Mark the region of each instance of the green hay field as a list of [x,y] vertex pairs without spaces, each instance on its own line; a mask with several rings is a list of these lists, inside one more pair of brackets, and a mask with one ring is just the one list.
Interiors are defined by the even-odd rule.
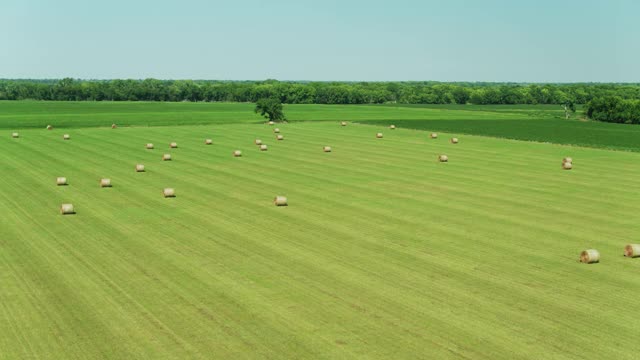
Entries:
[[[301,107],[287,113],[292,120],[315,120],[278,125],[286,140],[277,142],[271,128],[251,112],[252,105],[63,103],[0,103],[0,359],[575,359],[637,359],[637,351],[631,344],[640,334],[640,324],[633,320],[640,288],[640,261],[622,257],[623,246],[640,240],[640,191],[640,154],[448,133],[433,141],[425,131],[353,123],[340,127],[342,108]],[[347,120],[427,120],[431,119],[470,120],[476,110],[459,113],[454,109],[405,109],[353,106],[344,111]],[[600,264],[584,265],[577,261],[581,249],[597,248],[603,257]],[[61,203],[74,203],[78,214],[63,216],[57,211]],[[275,195],[288,196],[288,207],[275,207],[271,201]],[[560,165],[563,156],[574,158],[574,170],[563,171]],[[174,187],[178,197],[166,200],[160,193],[164,187]],[[270,148],[262,153],[252,142],[260,137]],[[112,178],[113,188],[99,188],[102,177]],[[57,176],[67,176],[69,186],[55,186]],[[450,163],[437,163],[438,154],[448,154]],[[145,164],[146,173],[135,173],[135,163]],[[173,161],[161,162],[162,153],[171,153]],[[457,146],[447,142],[452,135],[461,138]],[[235,149],[243,150],[243,158],[231,157]],[[524,114],[512,121],[534,121]],[[330,145],[334,152],[322,153],[322,146]],[[56,126],[51,132],[43,129],[48,122]],[[170,141],[177,141],[179,149],[169,149]],[[11,139],[12,131],[20,131],[21,138]],[[492,111],[477,110],[479,119]],[[128,125],[110,130],[110,123]],[[213,138],[213,145],[204,145],[204,138]],[[154,142],[154,151],[143,147]]]

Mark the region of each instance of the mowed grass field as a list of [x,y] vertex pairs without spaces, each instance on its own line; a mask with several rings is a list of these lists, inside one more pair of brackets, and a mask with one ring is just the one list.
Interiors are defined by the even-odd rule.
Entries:
[[[638,358],[632,342],[640,333],[640,324],[633,319],[640,287],[640,261],[622,257],[623,245],[638,242],[640,198],[636,183],[640,175],[640,154],[445,133],[431,140],[426,131],[350,123],[342,128],[337,121],[297,122],[278,125],[286,140],[276,141],[271,128],[249,112],[234,123],[210,121],[220,116],[214,112],[201,114],[211,124],[120,128],[72,126],[51,130],[3,126],[0,135],[0,309],[0,359],[210,359],[214,358],[379,359],[521,359]],[[599,249],[602,257],[600,264],[579,264],[578,253],[587,248]],[[133,116],[113,113],[102,125],[140,121]],[[78,214],[63,216],[57,211],[61,203],[74,203]],[[560,161],[566,155],[574,158],[574,170],[561,171]],[[288,207],[275,207],[272,202],[274,195],[288,196]],[[164,187],[175,187],[177,198],[163,199],[161,192]],[[260,137],[270,148],[262,153],[252,142]],[[40,117],[26,113],[22,116],[43,121],[71,116]],[[99,188],[102,177],[112,178],[113,188]],[[57,176],[67,176],[69,186],[55,186]],[[133,171],[137,162],[147,166],[144,174]],[[437,163],[438,154],[449,155],[449,163]],[[88,110],[78,121],[95,119]],[[448,142],[451,135],[461,138],[457,146]],[[160,161],[164,152],[173,155],[170,162]],[[236,149],[244,151],[240,159],[230,155]],[[20,139],[11,139],[11,131],[20,131]],[[322,153],[324,144],[332,147],[332,153]],[[213,138],[213,145],[204,145],[204,138]],[[168,149],[173,140],[180,148]],[[150,141],[156,149],[143,148]]]

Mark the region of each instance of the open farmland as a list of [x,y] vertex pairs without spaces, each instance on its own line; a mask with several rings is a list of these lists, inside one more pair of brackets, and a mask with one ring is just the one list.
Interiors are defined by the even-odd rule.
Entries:
[[[618,124],[589,121],[582,121],[580,110],[569,120],[564,120],[564,113],[558,105],[481,106],[464,105],[327,105],[305,104],[301,105],[286,105],[285,110],[290,121],[351,121],[376,125],[386,125],[395,124],[404,128],[487,136],[510,139],[573,145],[640,152],[640,127]],[[104,127],[114,122],[121,126],[154,126],[259,123],[263,120],[252,112],[254,105],[246,103],[167,103],[133,102],[58,102],[0,101],[0,129],[42,128],[51,123],[55,123],[57,128],[86,127]]]
[[[57,127],[94,127],[107,126],[114,122],[120,125],[151,126],[214,124],[247,122],[256,123],[263,120],[260,116],[251,113],[256,104],[246,103],[180,103],[158,102],[64,102],[0,101],[0,128],[41,128],[50,123],[55,123]],[[462,109],[398,107],[366,105],[359,106],[341,105],[324,105],[306,104],[304,105],[288,105],[285,109],[290,120],[299,121],[336,121],[347,120],[354,121],[377,120],[434,120],[438,119],[461,120],[474,120],[490,117],[494,119],[529,119],[526,115],[515,112],[499,113],[492,111],[484,111],[476,107],[469,112]]]
[[[635,216],[640,210],[640,154],[465,135],[460,132],[440,133],[438,139],[428,139],[428,132],[405,128],[424,121],[542,121],[523,114],[485,110],[423,109],[367,106],[292,106],[285,109],[293,123],[278,125],[285,140],[276,142],[273,128],[263,124],[248,104],[179,104],[39,103],[19,102],[0,104],[0,211],[0,359],[40,358],[47,359],[218,358],[543,359],[635,359],[638,353],[628,342],[640,335],[640,326],[629,317],[637,307],[640,261],[622,257],[624,245],[639,241],[640,225]],[[603,257],[599,264],[587,265],[577,262],[581,249],[597,248]],[[76,215],[60,216],[58,207],[67,201],[75,206]],[[559,164],[564,156],[574,157],[574,170],[564,172]],[[288,197],[288,207],[275,207],[271,201],[276,194]],[[176,198],[162,198],[162,188],[175,188]],[[352,123],[342,128],[338,121],[379,121],[370,125]],[[100,178],[111,178],[113,188],[99,188]],[[262,153],[253,142],[257,137],[270,147]],[[58,176],[67,176],[69,186],[55,186]],[[448,154],[449,163],[436,162],[439,154]],[[145,164],[145,173],[134,172],[137,163]],[[393,122],[400,128],[392,130],[380,125]],[[232,151],[242,149],[243,157],[233,158]],[[461,140],[456,146],[448,142],[453,135]],[[164,152],[172,155],[172,161],[162,162]],[[130,125],[111,130],[110,124]],[[174,140],[179,148],[168,149]]]

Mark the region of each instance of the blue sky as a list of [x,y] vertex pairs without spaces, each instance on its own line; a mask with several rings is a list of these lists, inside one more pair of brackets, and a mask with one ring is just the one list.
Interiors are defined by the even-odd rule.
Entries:
[[324,80],[372,81],[411,80],[549,82],[640,82],[640,0],[566,0],[510,1],[502,0],[468,1],[456,0],[335,1],[279,0],[269,1],[247,0],[226,1],[186,0],[177,1],[123,0],[100,1],[84,0],[0,0],[0,78],[128,78],[256,80],[270,78],[282,80]]

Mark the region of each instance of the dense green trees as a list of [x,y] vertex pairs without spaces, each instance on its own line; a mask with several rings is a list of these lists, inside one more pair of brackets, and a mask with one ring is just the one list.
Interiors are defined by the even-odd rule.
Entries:
[[568,102],[584,104],[594,99],[615,96],[625,99],[640,99],[640,84],[518,84],[496,83],[449,83],[427,82],[280,82],[275,80],[257,81],[221,81],[163,80],[150,79],[140,80],[78,80],[67,78],[60,80],[0,80],[0,100],[14,100],[29,99],[40,100],[115,101],[199,101],[254,102],[263,98],[277,98],[283,103],[295,104],[304,103],[333,104],[370,104],[393,103],[424,104],[555,104],[562,106]]
[[594,98],[585,105],[585,113],[589,119],[607,122],[631,124],[640,124],[640,100],[634,99],[624,99],[618,96],[608,96],[600,98]]

